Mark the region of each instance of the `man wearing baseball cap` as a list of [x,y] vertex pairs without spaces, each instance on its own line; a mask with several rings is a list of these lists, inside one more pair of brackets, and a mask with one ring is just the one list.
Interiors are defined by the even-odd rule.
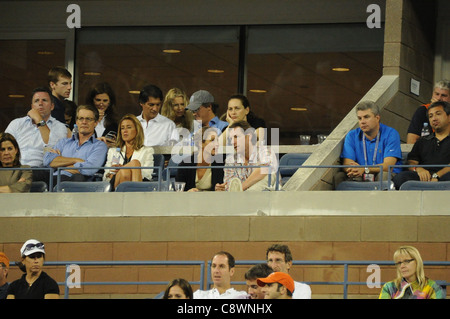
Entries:
[[7,281],[8,272],[9,268],[9,264],[10,262],[8,257],[7,257],[5,253],[1,252],[0,253],[0,299],[6,299],[7,293],[7,291],[9,284]]
[[222,132],[228,125],[228,123],[220,120],[216,114],[219,106],[215,101],[213,96],[208,91],[204,90],[199,90],[192,94],[188,105],[186,109],[191,110],[195,117],[195,120],[201,122],[201,125],[204,126],[213,127],[218,129]]
[[268,277],[264,278],[258,278],[257,281],[258,285],[261,287],[265,295],[265,299],[291,299],[295,289],[294,281],[291,276],[286,273],[280,272],[272,272]]

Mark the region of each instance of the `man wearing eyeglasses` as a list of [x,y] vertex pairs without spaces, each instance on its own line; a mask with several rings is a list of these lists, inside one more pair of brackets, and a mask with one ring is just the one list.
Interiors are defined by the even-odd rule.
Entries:
[[[95,138],[95,128],[99,120],[99,114],[97,108],[89,105],[82,105],[77,108],[76,115],[76,123],[78,127],[78,134],[71,135],[72,137],[63,139],[58,142],[55,147],[44,155],[44,165],[53,168],[63,167],[68,169],[60,169],[61,181],[87,181],[92,180],[93,175],[99,170],[98,168],[88,169],[91,167],[100,167],[104,165],[108,149],[105,143]],[[56,183],[58,172],[54,172],[54,179]]]

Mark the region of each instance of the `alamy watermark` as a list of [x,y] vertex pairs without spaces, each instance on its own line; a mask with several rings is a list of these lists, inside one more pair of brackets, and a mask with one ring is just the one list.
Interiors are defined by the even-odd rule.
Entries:
[[372,13],[367,17],[366,22],[367,27],[371,29],[376,28],[381,28],[381,10],[379,5],[375,4],[369,4],[366,10],[367,13]]

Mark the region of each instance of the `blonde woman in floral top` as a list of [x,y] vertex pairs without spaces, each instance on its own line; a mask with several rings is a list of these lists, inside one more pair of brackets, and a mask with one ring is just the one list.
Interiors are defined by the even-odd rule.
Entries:
[[401,246],[394,254],[394,261],[397,268],[397,278],[392,281],[386,283],[382,288],[379,298],[382,299],[445,299],[445,292],[440,285],[425,276],[423,262],[419,252],[415,247],[409,246]]

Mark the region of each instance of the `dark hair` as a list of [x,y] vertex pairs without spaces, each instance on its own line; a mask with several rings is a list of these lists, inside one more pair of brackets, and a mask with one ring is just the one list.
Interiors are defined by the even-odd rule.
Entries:
[[78,116],[79,111],[83,109],[85,109],[93,112],[94,113],[94,117],[97,122],[99,119],[99,112],[97,108],[91,105],[81,105],[77,107],[76,112],[76,116]]
[[[0,147],[3,142],[10,141],[16,149],[17,151],[16,156],[13,162],[13,167],[18,167],[22,164],[20,164],[20,159],[21,155],[19,146],[17,141],[12,134],[8,133],[0,133]],[[3,165],[0,161],[0,167],[3,167]]]
[[38,87],[34,89],[33,90],[31,94],[31,101],[33,102],[34,95],[37,93],[43,92],[48,94],[50,99],[50,102],[52,102],[52,93],[50,89],[46,87]]
[[148,101],[150,97],[157,98],[159,98],[163,103],[164,97],[163,99],[163,94],[160,88],[154,85],[150,84],[143,87],[143,88],[140,92],[139,96],[138,101],[143,104],[147,102]]
[[65,68],[60,66],[58,66],[50,69],[48,73],[48,83],[50,86],[50,82],[56,83],[58,80],[60,76],[65,77],[71,79],[72,77],[71,73]]
[[238,128],[238,127],[244,129],[242,130],[247,131],[248,129],[252,129],[251,139],[251,143],[254,145],[257,141],[257,137],[255,133],[255,129],[246,121],[236,121],[238,122],[234,122],[228,126],[229,129]]
[[266,254],[266,261],[268,257],[268,253],[274,251],[279,252],[284,254],[285,258],[285,262],[289,262],[293,260],[293,258],[290,250],[288,246],[287,245],[277,244],[273,244],[267,249]]
[[183,291],[186,297],[190,299],[193,299],[193,291],[191,286],[188,281],[182,278],[176,278],[170,282],[166,288],[163,296],[162,299],[168,299],[168,295],[170,290],[173,286],[179,286]]
[[427,113],[428,115],[429,110],[435,107],[442,106],[444,111],[445,111],[447,115],[450,115],[450,103],[445,101],[439,101],[432,103],[428,108]]
[[86,104],[91,104],[89,105],[95,106],[94,100],[97,95],[102,94],[107,94],[110,100],[110,106],[106,109],[105,114],[106,115],[105,120],[105,128],[112,124],[117,123],[117,120],[115,112],[116,98],[114,91],[110,85],[106,82],[102,82],[95,85],[89,92],[86,99]]
[[212,260],[215,256],[222,255],[226,256],[228,260],[228,264],[229,268],[230,269],[235,267],[235,258],[228,252],[224,251],[220,251],[215,254],[211,260],[212,262]]
[[273,269],[266,264],[268,263],[263,263],[252,266],[245,274],[245,279],[248,280],[255,280],[258,278],[265,278],[270,275],[273,271]]
[[239,99],[244,107],[245,108],[250,108],[250,104],[248,99],[245,95],[239,94],[235,94],[230,97],[229,100],[234,99]]

